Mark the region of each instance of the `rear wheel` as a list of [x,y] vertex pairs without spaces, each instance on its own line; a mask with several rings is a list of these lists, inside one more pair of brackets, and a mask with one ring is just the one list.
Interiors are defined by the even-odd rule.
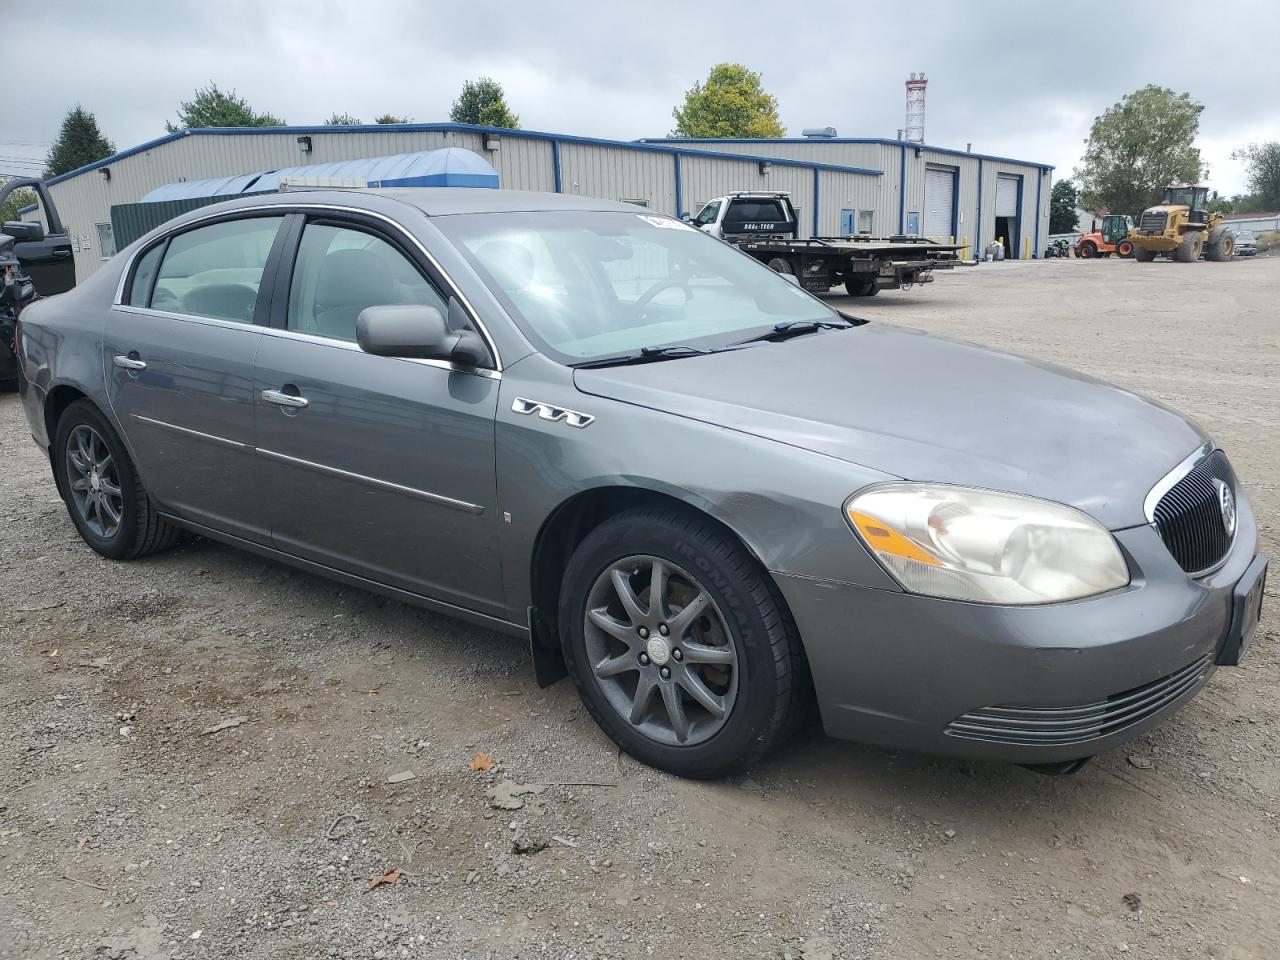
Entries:
[[58,421],[53,448],[55,477],[73,522],[83,539],[93,550],[108,558],[125,560],[137,558],[172,545],[177,538],[178,530],[160,517],[144,488],[125,447],[103,415],[88,400],[78,400],[69,406]]
[[778,273],[785,274],[794,274],[795,272],[790,261],[783,257],[774,257],[767,261],[767,266],[771,269]]
[[875,276],[855,275],[846,280],[845,287],[847,294],[852,297],[863,297],[876,295],[879,291],[879,286]]
[[1082,258],[1089,258],[1096,257],[1098,253],[1098,249],[1095,243],[1091,241],[1082,241],[1078,248],[1078,256]]
[[563,579],[560,606],[561,639],[567,665],[588,711],[615,743],[644,763],[687,778],[716,778],[745,768],[788,737],[804,717],[811,693],[799,639],[767,574],[737,542],[710,521],[677,508],[641,508],[618,515],[591,532],[573,554]]
[[1156,252],[1142,247],[1138,245],[1134,245],[1133,250],[1133,256],[1135,260],[1146,263],[1154,261],[1156,257]]
[[1174,253],[1176,261],[1185,263],[1194,262],[1199,259],[1204,247],[1202,234],[1198,231],[1190,231],[1185,233]]
[[1118,242],[1115,249],[1116,255],[1122,258],[1131,258],[1134,254],[1134,246],[1131,241],[1127,239],[1123,239]]

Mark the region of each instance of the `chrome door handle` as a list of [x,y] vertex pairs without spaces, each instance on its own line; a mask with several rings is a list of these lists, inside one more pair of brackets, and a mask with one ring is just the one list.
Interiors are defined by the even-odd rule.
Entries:
[[146,362],[141,360],[122,355],[113,356],[113,365],[127,370],[136,371],[146,370],[147,366]]
[[306,398],[274,390],[263,390],[261,394],[262,399],[267,402],[281,406],[300,409],[308,406],[309,402]]

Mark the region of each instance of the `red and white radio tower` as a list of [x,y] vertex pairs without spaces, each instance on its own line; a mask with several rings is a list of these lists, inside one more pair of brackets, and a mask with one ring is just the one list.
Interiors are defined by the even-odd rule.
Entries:
[[905,83],[906,89],[906,115],[904,131],[906,141],[919,144],[924,144],[925,113],[927,77],[922,73],[911,73]]

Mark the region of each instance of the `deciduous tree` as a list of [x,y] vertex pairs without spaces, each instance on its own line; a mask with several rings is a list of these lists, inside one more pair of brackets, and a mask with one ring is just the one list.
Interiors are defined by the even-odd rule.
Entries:
[[171,133],[186,129],[225,127],[284,126],[286,121],[273,115],[254,111],[245,99],[237,95],[234,90],[223,91],[211,80],[209,86],[197,89],[192,100],[180,102],[178,109],[178,124],[166,122],[166,129]]
[[1274,211],[1280,210],[1280,140],[1250,144],[1233,152],[1232,158],[1244,161],[1247,170],[1248,184],[1251,194],[1247,199],[1253,202],[1249,212]]
[[685,93],[684,104],[672,110],[676,123],[672,136],[699,138],[774,138],[784,136],[785,130],[778,117],[777,99],[763,89],[761,75],[740,64],[722,63],[712,68],[705,84],[697,83]]
[[359,125],[363,122],[357,117],[348,113],[342,113],[334,112],[328,119],[324,121],[324,125],[335,126],[350,126]]
[[450,117],[455,122],[516,129],[519,125],[519,117],[511,111],[505,100],[503,88],[498,82],[488,77],[481,77],[475,81],[466,81],[459,97],[452,105]]
[[1050,203],[1050,219],[1049,230],[1050,234],[1073,233],[1077,227],[1077,209],[1080,204],[1079,191],[1070,179],[1056,181],[1052,187]]

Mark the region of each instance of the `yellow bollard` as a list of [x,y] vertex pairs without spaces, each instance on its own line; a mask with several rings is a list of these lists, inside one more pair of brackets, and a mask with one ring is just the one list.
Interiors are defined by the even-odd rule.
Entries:
[[1031,249],[1031,239],[1027,236],[1024,240],[1024,250],[1022,259],[1026,260],[1030,259]]
[[969,242],[967,236],[961,238],[961,242],[960,259],[968,261],[969,257]]

